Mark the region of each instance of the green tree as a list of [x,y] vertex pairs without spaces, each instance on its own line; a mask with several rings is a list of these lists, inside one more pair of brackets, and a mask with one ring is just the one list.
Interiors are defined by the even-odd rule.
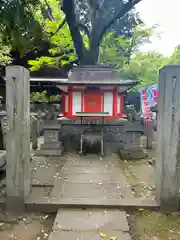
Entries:
[[170,57],[169,60],[169,64],[180,64],[180,45],[176,46],[173,53]]
[[0,0],[0,29],[1,39],[4,45],[11,46],[11,51],[18,50],[22,56],[23,55],[32,49],[34,49],[42,39],[43,31],[41,26],[34,16],[35,16],[36,11],[42,10],[43,6],[41,0],[36,0],[16,1],[12,1]]
[[0,68],[5,66],[7,64],[11,63],[12,59],[11,60],[10,52],[11,48],[3,43],[0,37]]
[[[80,59],[77,54],[76,44],[71,37],[72,33],[68,24],[67,17],[64,13],[60,8],[59,2],[56,0],[47,0],[47,12],[44,21],[44,17],[41,21],[41,25],[44,24],[44,30],[49,38],[50,46],[49,52],[46,56],[42,56],[34,60],[28,62],[31,66],[31,70],[36,70],[43,66],[47,65],[53,67],[57,67],[65,65],[70,62],[73,62]],[[90,32],[92,32],[92,21],[89,15],[91,11],[90,6],[88,1],[81,1],[75,0],[76,8],[74,14],[76,15],[78,28],[79,29],[80,37],[83,43],[83,47],[87,50],[84,51],[89,54],[86,57],[89,62],[92,55],[88,53],[91,49]],[[111,27],[110,30],[114,29],[113,35],[107,33],[105,39],[109,40],[109,36],[116,37],[115,41],[119,41],[118,36],[123,34],[123,36],[129,37],[133,34],[132,28],[132,24],[135,24],[135,20],[134,13],[126,13],[126,16],[123,17],[121,23],[121,19],[117,22],[114,28]],[[101,20],[105,21],[104,17],[112,19],[113,15],[111,10],[115,9],[115,6],[120,11],[122,5],[117,0],[113,0],[110,5],[108,0],[104,0],[103,6],[101,6]],[[136,17],[137,25],[139,17]],[[40,15],[37,19],[41,19]],[[118,34],[117,33],[116,28],[118,28]],[[117,47],[121,46],[119,43]],[[99,50],[98,49],[98,53],[97,58],[99,54]],[[110,52],[108,48],[106,50]],[[38,14],[36,12],[36,17]],[[121,0],[122,4],[123,0]],[[106,11],[103,10],[106,9]],[[109,13],[109,15],[106,14]]]
[[39,102],[46,103],[54,101],[60,101],[60,95],[58,94],[59,95],[55,95],[49,96],[47,92],[48,91],[45,91],[41,92],[33,92],[30,94],[30,98],[31,102]]
[[65,20],[64,21],[65,17],[64,14],[62,10],[60,10],[59,2],[55,0],[47,0],[46,4],[47,3],[50,9],[49,12],[46,8],[47,12],[44,17],[43,15],[42,17],[42,11],[36,12],[35,17],[36,17],[43,28],[49,42],[49,48],[46,56],[41,56],[34,60],[30,60],[29,62],[30,67],[31,65],[31,70],[37,70],[41,67],[46,66],[57,67],[65,65],[70,62],[74,62],[77,58],[75,50],[69,29],[69,28]]
[[11,54],[23,56],[27,56],[27,53],[32,52],[37,56],[38,60],[31,63],[33,71],[44,65],[59,66],[76,60],[82,64],[93,64],[97,62],[99,54],[99,47],[105,35],[109,31],[113,31],[117,34],[123,34],[131,36],[131,25],[137,23],[139,20],[135,13],[134,6],[142,0],[112,0],[111,2],[108,0],[83,0],[71,0],[67,1],[63,0],[47,0],[43,1],[39,0],[13,1],[8,1],[2,0],[0,3],[0,18],[1,22],[0,27],[0,31],[3,36],[3,42],[6,45],[11,46]]
[[125,64],[129,64],[131,59],[134,54],[138,52],[140,46],[146,43],[150,43],[150,38],[155,34],[156,26],[150,27],[146,27],[146,25],[142,23],[133,27],[132,31],[132,35],[130,37],[122,36],[117,35],[115,32],[110,32],[106,34],[100,46],[99,62],[102,63],[110,64],[114,66],[119,69],[123,69],[124,65]]
[[138,87],[144,85],[150,85],[159,81],[159,69],[161,68],[169,62],[169,59],[165,57],[161,54],[156,52],[149,52],[145,53],[139,52],[131,59],[130,63],[125,65],[123,70],[120,75],[126,79],[140,80],[140,83]]
[[[115,10],[112,5],[106,12],[105,2],[106,4],[108,0],[88,0],[82,1],[78,0],[76,1],[72,0],[66,1],[68,0],[63,0],[63,4],[62,9],[65,15],[66,20],[70,30],[73,42],[79,62],[82,64],[96,64],[98,60],[99,54],[99,47],[102,41],[104,36],[118,19],[122,19],[126,14],[134,8],[136,4],[142,0],[137,0],[119,1],[119,6],[118,4]],[[84,11],[85,19],[89,19],[83,24],[79,24],[78,19],[78,14],[79,6],[78,2],[82,4],[86,7],[86,11]],[[83,40],[81,32],[82,28],[86,35],[89,43],[87,48]]]

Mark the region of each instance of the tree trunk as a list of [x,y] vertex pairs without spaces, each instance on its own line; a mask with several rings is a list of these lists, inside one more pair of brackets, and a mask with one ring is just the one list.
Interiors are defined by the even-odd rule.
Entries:
[[83,58],[81,58],[80,63],[82,65],[96,65],[98,61],[99,53],[99,45],[98,40],[97,42],[94,38],[93,41],[90,41],[90,47],[87,51],[83,56]]
[[72,0],[66,1],[68,0],[64,0],[62,9],[66,17],[66,20],[70,30],[72,39],[74,44],[75,49],[78,57],[79,62],[81,62],[84,57],[84,56],[86,53],[87,52],[85,47],[84,46],[83,40],[81,35],[80,32],[79,26],[76,19],[75,9],[74,5],[74,1]]
[[80,65],[96,65],[98,60],[98,51],[99,53],[98,49],[91,49],[87,52],[88,53],[84,55],[80,62]]

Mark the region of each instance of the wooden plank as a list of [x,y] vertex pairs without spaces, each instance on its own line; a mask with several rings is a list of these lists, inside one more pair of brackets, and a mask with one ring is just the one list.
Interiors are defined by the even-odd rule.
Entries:
[[20,66],[8,66],[6,69],[6,103],[8,122],[7,143],[6,147],[7,153],[7,207],[11,210],[21,210],[24,206],[24,202],[25,198],[29,195],[30,189],[30,100],[29,102],[30,94],[30,90],[29,81],[30,75],[28,70]]
[[158,116],[157,137],[158,135],[157,144],[157,150],[156,173],[156,199],[158,203],[163,211],[175,211],[179,210],[179,204],[180,174],[180,141],[179,143],[180,135],[180,96],[179,92],[180,86],[180,65],[169,65],[164,68],[160,70],[160,77],[158,107]]

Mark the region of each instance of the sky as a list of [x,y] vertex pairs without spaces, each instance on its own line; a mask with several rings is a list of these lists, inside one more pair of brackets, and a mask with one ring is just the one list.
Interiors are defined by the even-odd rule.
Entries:
[[155,37],[153,38],[151,44],[148,44],[142,47],[142,50],[145,51],[151,50],[155,50],[167,56],[171,55],[175,47],[180,44],[180,0],[144,0],[138,4],[136,8],[137,10],[140,14],[140,16],[147,26],[151,26],[155,24],[159,24],[158,31],[159,33],[160,31],[161,39],[159,39]]

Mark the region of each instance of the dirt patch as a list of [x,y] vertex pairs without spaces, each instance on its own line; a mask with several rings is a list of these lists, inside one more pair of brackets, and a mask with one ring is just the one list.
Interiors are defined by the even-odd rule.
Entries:
[[[146,198],[150,199],[154,199],[155,193],[155,176],[154,178],[155,169],[156,149],[156,143],[157,142],[153,141],[153,149],[144,149],[148,156],[148,158],[139,160],[131,160],[133,161],[127,160],[120,160],[120,164],[121,168],[124,172],[124,174],[126,177],[127,182],[129,183],[133,192],[134,197],[139,199],[139,198],[143,199]],[[141,137],[141,145],[145,147],[145,137]]]
[[140,211],[129,215],[128,219],[131,231],[132,239],[135,240],[170,240],[168,239],[175,240],[179,240],[180,238],[180,213],[164,214],[164,213],[145,211]]
[[121,169],[124,171],[124,174],[126,177],[127,182],[129,183],[133,192],[134,197],[137,198],[146,198],[153,199],[154,197],[155,190],[154,183],[154,167],[145,160],[129,161],[124,161],[120,160]]
[[55,216],[54,214],[48,215],[43,214],[27,213],[22,214],[24,215],[18,216],[14,216],[10,214],[2,212],[0,212],[0,239],[3,240],[43,240],[48,239],[48,237],[51,231]]

